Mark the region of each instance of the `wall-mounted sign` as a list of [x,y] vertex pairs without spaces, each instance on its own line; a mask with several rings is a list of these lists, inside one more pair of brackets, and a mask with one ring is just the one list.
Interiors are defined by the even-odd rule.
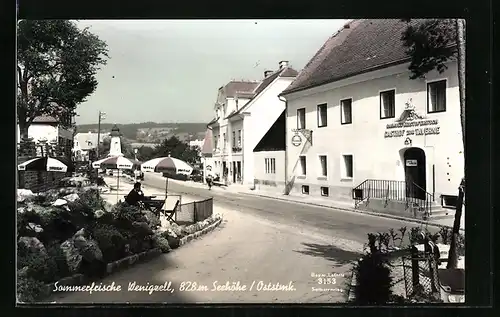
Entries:
[[[437,119],[431,120],[426,119],[422,116],[416,113],[414,106],[411,103],[411,99],[407,103],[405,109],[395,123],[387,124],[386,129],[389,131],[385,131],[384,137],[389,138],[400,137],[414,135],[420,136],[421,135],[429,135],[440,134],[440,127],[435,126],[439,124]],[[409,128],[407,129],[401,129],[403,128]]]
[[411,138],[407,137],[404,142],[405,147],[406,146],[410,146],[412,145],[412,141]]
[[206,168],[207,171],[211,171],[212,169],[211,165],[207,165]]
[[406,166],[409,167],[414,167],[418,166],[418,161],[414,159],[410,159],[406,160]]
[[302,139],[299,134],[295,135],[294,135],[291,140],[292,145],[296,146],[300,146],[302,143]]

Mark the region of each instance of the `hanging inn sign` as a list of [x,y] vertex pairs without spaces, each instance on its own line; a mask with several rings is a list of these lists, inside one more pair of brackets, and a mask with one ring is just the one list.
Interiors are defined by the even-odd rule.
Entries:
[[394,122],[396,123],[387,124],[386,129],[384,136],[386,138],[397,138],[406,136],[421,135],[434,135],[440,133],[440,128],[438,125],[438,119],[429,120],[422,116],[417,113],[412,103],[412,98],[405,104],[405,109],[399,118]]

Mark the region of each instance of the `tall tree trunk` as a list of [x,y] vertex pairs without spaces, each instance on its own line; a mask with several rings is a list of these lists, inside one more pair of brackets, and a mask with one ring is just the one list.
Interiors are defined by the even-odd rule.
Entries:
[[462,210],[465,193],[465,150],[466,146],[465,137],[465,105],[466,101],[465,94],[465,20],[461,19],[456,19],[457,36],[457,42],[458,58],[457,62],[458,66],[458,78],[460,102],[460,115],[464,153],[464,177],[459,187],[459,194],[458,196],[456,210],[453,227],[447,266],[448,269],[456,268],[458,260],[457,251],[457,242],[460,229],[460,225],[462,214]]

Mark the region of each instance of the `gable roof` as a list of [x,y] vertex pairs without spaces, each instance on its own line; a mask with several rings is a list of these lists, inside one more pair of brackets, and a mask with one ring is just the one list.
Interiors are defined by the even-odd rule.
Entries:
[[253,92],[254,89],[258,86],[259,82],[251,81],[230,81],[230,82],[225,85],[226,86],[221,87],[223,93],[226,97],[227,98],[234,98],[237,94],[238,92],[249,93]]
[[255,89],[250,99],[246,104],[236,111],[234,111],[225,118],[230,118],[242,113],[244,109],[246,109],[248,104],[253,100],[261,93],[275,80],[279,77],[286,78],[292,78],[297,76],[298,72],[292,68],[288,67],[283,68],[278,70],[274,72],[267,77],[263,79],[260,83]]
[[[293,83],[284,90],[281,95],[299,91],[333,82],[367,72],[407,62],[411,60],[401,39],[403,31],[407,28],[408,23],[399,19],[359,19],[352,21],[339,31],[328,39],[299,74]],[[416,25],[422,23],[426,19],[411,19],[410,25]]]
[[266,133],[261,139],[258,143],[253,150],[253,152],[272,151],[284,151],[286,148],[286,115],[285,117],[286,109],[281,114]]
[[34,118],[33,123],[57,123],[60,121],[54,117],[46,115],[42,115]]

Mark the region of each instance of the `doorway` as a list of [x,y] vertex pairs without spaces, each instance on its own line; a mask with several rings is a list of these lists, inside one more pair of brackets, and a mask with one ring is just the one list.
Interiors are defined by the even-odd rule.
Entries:
[[222,163],[222,180],[225,181],[227,180],[227,168],[226,163],[224,160]]
[[232,173],[233,183],[236,183],[237,177],[236,162],[233,161],[232,164],[233,164]]
[[404,159],[404,164],[406,187],[406,197],[411,197],[424,200],[426,199],[426,159],[425,152],[420,148],[408,148],[404,153],[403,157]]
[[237,161],[237,181],[241,183],[242,179],[241,178],[241,161]]

